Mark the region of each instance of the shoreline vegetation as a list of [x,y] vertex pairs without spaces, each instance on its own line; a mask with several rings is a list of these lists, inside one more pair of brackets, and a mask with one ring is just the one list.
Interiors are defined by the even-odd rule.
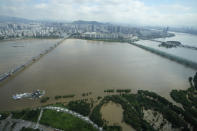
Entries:
[[[107,89],[103,91],[108,94],[103,97],[97,97],[97,99],[90,98],[72,101],[70,101],[67,103],[60,102],[55,104],[51,104],[50,106],[60,107],[68,109],[76,112],[84,116],[88,116],[92,121],[100,127],[107,131],[121,131],[122,127],[117,124],[115,125],[109,125],[107,121],[103,119],[101,112],[102,105],[112,102],[120,104],[123,110],[123,116],[122,120],[133,128],[137,130],[147,130],[151,131],[158,130],[162,130],[167,124],[170,125],[171,129],[175,129],[187,131],[197,130],[197,91],[196,86],[197,74],[193,77],[195,78],[189,77],[189,81],[191,86],[186,90],[171,90],[170,95],[174,101],[181,104],[184,108],[181,108],[173,104],[163,97],[153,92],[145,90],[138,90],[137,94],[132,94],[130,89]],[[49,126],[60,129],[73,129],[77,128],[77,125],[81,125],[80,128],[83,129],[85,123],[85,128],[92,130],[97,130],[92,127],[83,121],[74,118],[74,116],[63,113],[48,110],[44,111],[44,115],[41,119],[41,124]],[[22,119],[34,122],[36,122],[39,116],[41,108],[37,108],[33,109],[25,109],[21,111],[1,112],[0,120],[2,121],[12,114],[12,118],[17,119]],[[154,112],[153,116],[161,115],[163,119],[161,120],[159,125],[155,127],[152,123],[144,118],[144,114],[146,111],[150,111]],[[61,121],[68,122],[74,122],[75,124],[69,126],[65,126],[65,124],[61,124],[60,125]],[[64,96],[55,96],[54,99],[57,100],[62,98]],[[76,96],[72,94],[70,95],[64,95],[68,98]],[[89,92],[82,94],[91,94]]]

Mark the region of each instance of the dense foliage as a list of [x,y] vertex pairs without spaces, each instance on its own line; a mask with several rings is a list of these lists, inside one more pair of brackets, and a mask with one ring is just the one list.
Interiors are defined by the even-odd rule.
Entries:
[[54,98],[57,100],[63,97],[61,96],[55,96]]
[[9,112],[0,112],[0,120],[6,119],[10,114]]
[[83,97],[88,96],[92,94],[92,92],[88,92],[86,93],[82,93],[82,95]]
[[110,93],[114,93],[114,89],[108,89],[104,90],[104,92]]
[[90,104],[83,100],[79,100],[77,101],[72,101],[68,103],[68,107],[69,109],[79,113],[85,116],[89,115],[90,113],[91,107],[90,109]]
[[75,96],[74,94],[69,94],[71,95],[62,95],[64,96],[58,95],[54,97],[56,100],[63,98],[71,98]]
[[26,128],[24,127],[19,131],[41,131],[38,129]]
[[119,93],[130,93],[131,91],[131,89],[117,89],[116,92]]
[[140,113],[131,106],[128,101],[121,96],[115,95],[111,96],[108,96],[103,99],[93,110],[90,116],[90,119],[96,123],[100,126],[104,126],[105,128],[106,124],[105,122],[102,118],[102,114],[101,116],[100,110],[103,105],[104,104],[110,101],[112,101],[121,105],[124,110],[123,115],[124,118],[123,118],[126,123],[134,127],[135,129],[140,130],[154,130],[147,122],[142,119],[142,115],[140,111]]
[[122,127],[121,126],[117,126],[116,125],[112,126],[105,126],[104,129],[106,131],[122,131]]
[[155,93],[147,91],[141,91],[143,90],[139,91],[138,90],[138,94],[137,101],[140,102],[141,106],[145,107],[147,109],[151,109],[160,112],[166,120],[167,119],[170,123],[171,121],[172,126],[178,128],[182,128],[180,127],[187,129],[187,124],[183,118],[178,115],[184,112],[183,111],[181,108],[180,108],[174,105],[168,101],[164,98],[160,96]]
[[104,101],[102,100],[99,105],[96,106],[93,110],[90,116],[90,119],[99,126],[102,127],[104,124],[104,119],[103,121],[102,116],[100,112],[101,108],[104,103]]
[[31,121],[36,122],[40,113],[40,110],[38,109],[34,110],[26,109],[27,110],[17,111],[12,112],[13,115],[12,116],[13,118],[18,119],[22,119]]
[[181,104],[182,104],[183,107],[185,111],[181,114],[185,117],[183,118],[195,128],[193,129],[197,129],[197,93],[195,89],[195,88],[192,87],[187,90],[172,90],[170,94],[173,99],[177,102]]
[[47,101],[51,98],[48,97],[42,97],[40,101],[42,103],[48,102]]
[[[137,94],[127,94],[107,96],[104,98],[102,100],[93,110],[90,116],[90,119],[99,125],[105,127],[106,125],[105,120],[102,119],[102,116],[100,112],[102,106],[110,101],[112,101],[121,105],[124,111],[123,114],[123,120],[137,130],[155,130],[148,122],[143,119],[144,114],[143,113],[143,109],[147,110],[148,109],[156,111],[162,114],[163,118],[167,120],[171,123],[173,128],[177,128],[181,129],[188,130],[188,123],[195,127],[195,119],[192,119],[191,114],[188,112],[174,105],[163,97],[160,96],[153,92],[146,91],[142,90],[139,90]],[[194,110],[190,108],[190,112],[194,112],[194,117],[197,113],[196,110]],[[162,124],[160,128],[162,128]]]
[[62,98],[71,98],[75,96],[74,94],[69,94],[71,95],[63,95]]

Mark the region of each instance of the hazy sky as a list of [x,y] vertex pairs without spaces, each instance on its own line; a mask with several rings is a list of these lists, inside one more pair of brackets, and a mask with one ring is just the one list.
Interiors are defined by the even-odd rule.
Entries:
[[84,20],[92,20],[105,22],[109,22],[131,24],[147,25],[178,26],[193,26],[197,27],[197,0],[0,0],[0,15],[4,15],[20,17],[32,19],[47,20],[59,20],[63,21]]

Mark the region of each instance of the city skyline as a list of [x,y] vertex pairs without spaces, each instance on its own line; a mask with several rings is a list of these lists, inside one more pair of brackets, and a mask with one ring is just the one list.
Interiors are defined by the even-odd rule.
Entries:
[[116,23],[120,24],[135,25],[142,25],[165,26],[175,26],[179,27],[182,26],[197,27],[196,22],[197,24],[197,11],[196,7],[197,3],[195,0],[186,1],[188,0],[172,0],[174,1],[166,0],[159,1],[155,0],[125,0],[124,2],[120,0],[79,0],[81,1],[75,0],[15,0],[1,0],[0,7],[0,15],[4,15],[16,17],[20,17],[35,20],[43,20],[64,21],[87,20],[91,21],[92,20],[96,21]]

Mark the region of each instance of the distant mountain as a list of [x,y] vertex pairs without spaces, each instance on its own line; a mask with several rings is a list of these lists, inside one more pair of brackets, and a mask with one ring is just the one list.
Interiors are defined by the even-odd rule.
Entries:
[[31,22],[34,20],[30,20],[23,18],[16,17],[4,16],[0,16],[0,22],[12,22],[25,23]]
[[87,21],[80,20],[72,22],[74,24],[92,24],[96,25],[105,24],[100,22],[94,21]]

